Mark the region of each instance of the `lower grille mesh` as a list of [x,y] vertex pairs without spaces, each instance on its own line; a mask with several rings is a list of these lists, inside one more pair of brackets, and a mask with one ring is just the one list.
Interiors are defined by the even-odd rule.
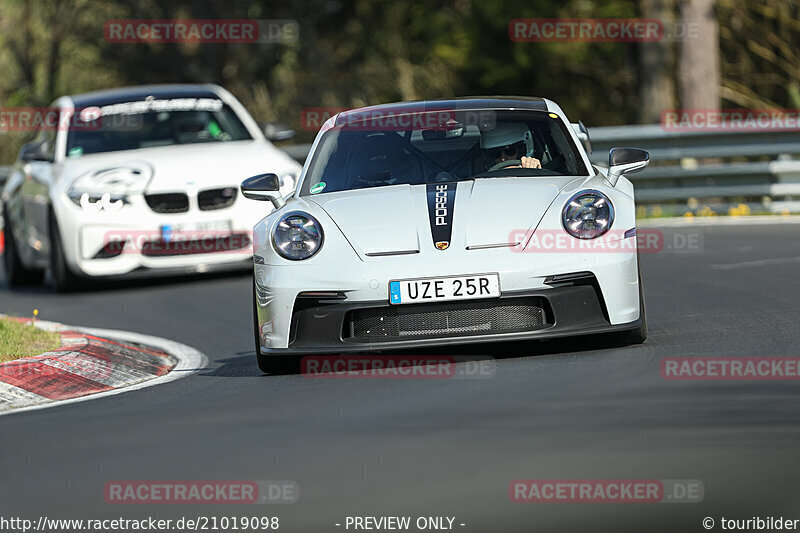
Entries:
[[510,298],[427,304],[417,304],[361,309],[349,312],[345,320],[346,332],[355,341],[398,340],[447,336],[462,336],[509,332],[525,331],[546,325],[542,298]]

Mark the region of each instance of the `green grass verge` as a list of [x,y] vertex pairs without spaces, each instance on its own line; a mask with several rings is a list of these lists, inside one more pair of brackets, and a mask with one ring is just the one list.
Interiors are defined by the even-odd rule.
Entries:
[[44,331],[32,326],[7,318],[0,318],[0,363],[24,357],[37,355],[41,353],[53,350],[60,346],[60,335],[57,333]]

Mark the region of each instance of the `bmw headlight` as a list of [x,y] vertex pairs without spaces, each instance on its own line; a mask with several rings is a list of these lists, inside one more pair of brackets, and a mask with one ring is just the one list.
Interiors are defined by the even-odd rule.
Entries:
[[151,173],[149,169],[143,166],[135,165],[124,165],[89,172],[76,179],[72,184],[68,192],[70,199],[77,205],[82,207],[86,210],[99,211],[103,209],[111,211],[117,210],[127,203],[130,195],[143,193],[151,177]]
[[562,216],[562,223],[565,230],[574,237],[581,239],[593,239],[603,235],[610,229],[614,219],[614,209],[612,204],[606,196],[598,191],[591,190],[578,192],[565,204]]
[[324,236],[321,226],[318,221],[308,214],[299,212],[286,214],[281,218],[273,231],[272,241],[276,251],[285,258],[291,260],[303,260],[309,258],[319,251],[322,245]]

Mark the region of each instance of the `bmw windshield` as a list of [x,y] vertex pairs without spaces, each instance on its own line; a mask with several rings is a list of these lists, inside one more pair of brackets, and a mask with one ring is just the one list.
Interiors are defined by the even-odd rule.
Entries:
[[562,120],[556,114],[534,111],[504,111],[480,110],[431,112],[413,114],[345,117],[323,135],[313,156],[308,176],[303,185],[301,195],[405,184],[411,185],[485,178],[518,176],[522,177],[588,175],[587,169]]
[[73,120],[67,139],[67,155],[72,158],[87,154],[186,144],[250,140],[251,136],[235,112],[220,100],[215,98],[171,98],[125,102],[99,107],[86,107],[76,110],[78,117]]

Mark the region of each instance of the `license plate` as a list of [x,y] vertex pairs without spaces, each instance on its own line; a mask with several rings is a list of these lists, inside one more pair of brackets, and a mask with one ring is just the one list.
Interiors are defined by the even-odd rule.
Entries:
[[232,231],[232,224],[230,220],[224,221],[216,221],[193,223],[188,223],[169,225],[162,225],[160,231],[162,240],[169,241],[179,239],[192,239],[221,236],[225,236]]
[[485,274],[483,275],[453,276],[454,277],[399,280],[390,281],[389,286],[390,304],[403,304],[483,298],[500,297],[499,274]]

